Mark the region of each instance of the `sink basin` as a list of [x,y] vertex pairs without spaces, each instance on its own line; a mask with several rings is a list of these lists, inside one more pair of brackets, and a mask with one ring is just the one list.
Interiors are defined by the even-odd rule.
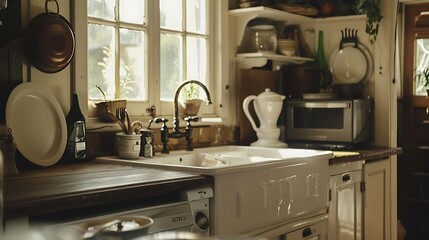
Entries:
[[311,157],[323,154],[328,154],[328,151],[322,151],[303,149],[281,148],[249,147],[247,146],[222,146],[218,147],[200,148],[193,151],[173,151],[169,154],[158,154],[154,157],[150,158],[146,158],[140,157],[139,159],[131,160],[120,159],[116,156],[97,158],[97,161],[126,163],[132,165],[144,165],[164,169],[197,173],[210,175],[214,175],[241,170],[258,167],[270,166],[274,164],[293,164],[302,161],[302,159],[311,159]]

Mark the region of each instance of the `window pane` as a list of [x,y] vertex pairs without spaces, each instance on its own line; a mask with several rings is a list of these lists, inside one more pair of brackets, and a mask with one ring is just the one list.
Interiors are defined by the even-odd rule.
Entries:
[[207,75],[207,50],[206,41],[204,38],[196,37],[187,37],[187,73],[188,79],[198,80],[204,83],[206,79]]
[[120,98],[123,98],[137,100],[147,100],[147,95],[145,81],[145,46],[144,41],[145,37],[143,31],[130,30],[122,28],[120,31],[120,67],[119,71],[120,79]]
[[418,96],[421,95],[427,95],[426,91],[426,87],[424,86],[424,82],[423,71],[424,69],[429,67],[429,39],[417,39],[416,42],[416,52],[415,54],[416,58],[415,65],[416,63],[415,70],[415,87],[414,94]]
[[206,0],[187,0],[187,31],[190,32],[194,32],[204,34],[206,33]]
[[114,14],[115,4],[115,0],[95,0],[97,1],[91,0],[87,0],[87,6],[88,16],[100,18],[105,19],[113,20],[115,16]]
[[160,74],[161,75],[160,84],[161,87],[160,92],[161,100],[166,101],[171,101],[174,97],[175,90],[177,86],[182,80],[182,37],[178,35],[168,34],[161,34],[161,47]]
[[145,16],[145,1],[141,0],[121,0],[120,3],[120,20],[124,22],[132,23],[137,24],[142,24],[146,21],[144,20]]
[[115,93],[115,51],[114,28],[95,24],[88,24],[88,79],[89,99],[103,99],[102,93],[95,87],[98,86],[105,92],[107,99],[114,99]]
[[160,24],[161,28],[167,29],[178,30],[180,31],[184,29],[182,29],[182,0],[160,0]]

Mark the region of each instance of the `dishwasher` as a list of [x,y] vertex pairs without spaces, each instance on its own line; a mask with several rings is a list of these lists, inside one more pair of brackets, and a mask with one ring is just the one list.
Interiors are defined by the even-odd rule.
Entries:
[[96,216],[87,217],[68,221],[66,220],[52,224],[44,224],[54,230],[56,229],[79,228],[83,223],[103,218],[114,216],[143,216],[152,218],[154,222],[149,228],[148,234],[152,234],[164,232],[189,232],[197,234],[200,236],[205,237],[210,235],[210,227],[209,219],[210,215],[209,210],[209,201],[213,196],[213,191],[211,187],[203,187],[180,192],[181,201],[150,206],[144,208],[123,210],[116,212],[100,213]]

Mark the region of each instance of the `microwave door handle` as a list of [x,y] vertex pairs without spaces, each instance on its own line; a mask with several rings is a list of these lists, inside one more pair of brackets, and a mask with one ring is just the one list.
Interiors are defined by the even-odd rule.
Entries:
[[336,103],[330,102],[302,102],[298,103],[295,103],[291,104],[295,107],[310,108],[342,108],[346,109],[347,108],[351,108],[351,103],[345,102],[340,102]]

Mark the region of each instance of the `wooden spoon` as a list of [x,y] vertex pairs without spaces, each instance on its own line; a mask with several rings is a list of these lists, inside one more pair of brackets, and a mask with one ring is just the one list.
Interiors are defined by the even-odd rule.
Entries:
[[118,117],[117,117],[113,114],[110,112],[106,112],[106,115],[112,122],[116,122],[121,128],[124,133],[127,133],[127,129],[125,125],[120,121]]

